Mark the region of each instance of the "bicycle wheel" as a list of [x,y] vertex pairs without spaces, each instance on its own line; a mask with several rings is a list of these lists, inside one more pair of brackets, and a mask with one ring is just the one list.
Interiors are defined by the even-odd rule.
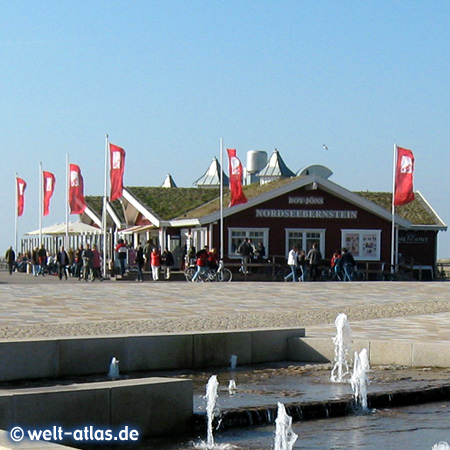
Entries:
[[274,274],[274,280],[277,281],[283,281],[286,276],[290,273],[291,273],[291,269],[287,266],[280,266],[276,268]]
[[322,271],[321,274],[321,279],[324,281],[332,281],[333,279],[334,272],[333,269],[325,267]]
[[212,269],[208,269],[203,275],[202,277],[203,281],[207,282],[211,282],[216,281],[216,271]]
[[223,282],[230,282],[232,279],[232,273],[229,269],[223,268],[218,274],[217,272],[217,277],[218,281]]
[[184,272],[185,277],[188,282],[191,282],[194,275],[196,271],[197,270],[193,267],[188,267]]
[[352,281],[365,281],[366,277],[366,275],[364,271],[360,269],[356,269],[352,274]]

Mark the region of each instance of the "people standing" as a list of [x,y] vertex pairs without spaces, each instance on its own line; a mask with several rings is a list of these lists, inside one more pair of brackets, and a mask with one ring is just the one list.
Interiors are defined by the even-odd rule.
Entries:
[[39,273],[39,266],[38,247],[35,247],[32,252],[31,260],[32,264],[32,271],[33,275],[37,277]]
[[192,279],[192,282],[196,282],[199,277],[200,276],[204,274],[208,268],[208,251],[209,249],[206,245],[204,248],[197,252],[196,257],[196,263],[197,269]]
[[117,253],[120,265],[120,271],[122,278],[125,274],[126,270],[126,261],[128,253],[128,249],[126,244],[124,240],[123,239],[119,239],[117,244],[115,248],[115,252]]
[[90,247],[90,244],[86,244],[82,255],[83,261],[82,276],[85,281],[89,281],[89,278],[92,277],[92,269],[93,257],[93,253]]
[[311,281],[315,281],[317,280],[319,264],[320,266],[322,259],[322,255],[318,247],[317,243],[314,243],[311,248],[307,255],[306,259],[310,260],[309,261],[310,269],[310,279]]
[[298,263],[298,247],[294,246],[289,252],[288,254],[287,263],[292,271],[286,276],[285,275],[284,281],[288,281],[291,277],[293,282],[297,282],[298,280],[298,275],[297,271]]
[[341,251],[342,250],[338,249],[333,253],[330,264],[331,268],[332,276],[333,281],[336,277],[339,281],[343,279],[342,268],[340,262],[341,255]]
[[137,248],[136,256],[135,259],[135,263],[137,266],[138,274],[137,272],[137,277],[136,281],[139,282],[143,282],[143,269],[145,261],[143,248],[141,244],[139,244]]
[[75,252],[73,248],[71,247],[70,247],[67,252],[69,258],[68,273],[70,276],[74,276],[73,272],[75,261]]
[[266,251],[265,253],[265,248],[262,242],[259,242],[256,249],[255,254],[257,257],[257,261],[258,263],[262,263],[265,261]]
[[5,254],[5,261],[7,262],[8,266],[9,273],[11,276],[14,270],[15,261],[16,261],[15,253],[12,246],[10,246],[7,250]]
[[210,252],[208,254],[208,267],[213,270],[216,271],[218,270],[219,264],[219,255],[216,249],[214,248],[212,248]]
[[67,267],[69,264],[69,258],[67,253],[64,248],[64,246],[61,246],[56,256],[57,268],[59,280],[62,280],[63,275],[65,276],[65,280],[67,280]]
[[161,256],[161,264],[163,267],[164,275],[166,280],[170,279],[171,275],[171,268],[174,264],[174,259],[173,254],[167,249],[169,248],[165,248],[165,249]]
[[253,254],[253,248],[248,238],[245,238],[244,240],[239,246],[237,251],[240,256],[241,254],[241,261],[242,265],[240,269],[243,273],[248,273],[247,265],[250,263],[252,254]]
[[74,265],[73,276],[79,279],[80,280],[82,276],[83,258],[83,253],[84,249],[82,244],[80,244],[76,252],[75,253],[75,258]]
[[97,278],[101,281],[103,281],[103,278],[101,268],[101,255],[98,249],[97,245],[94,244],[92,250],[92,274],[91,281],[93,281]]
[[151,254],[151,263],[152,277],[153,281],[158,281],[159,279],[159,272],[161,264],[161,255],[159,249],[158,250],[155,246]]
[[148,239],[143,249],[144,256],[145,260],[145,264],[144,267],[147,271],[151,269],[151,255],[155,246],[152,239]]
[[300,281],[305,282],[307,281],[308,274],[308,270],[306,256],[306,252],[303,250],[301,250],[298,256],[299,266],[301,272],[300,277]]
[[187,266],[190,266],[196,264],[196,254],[197,254],[195,246],[191,245],[187,253]]
[[41,246],[38,251],[38,252],[39,272],[37,273],[43,276],[45,276],[45,269],[47,265],[47,252],[43,243]]
[[342,248],[341,257],[338,266],[342,268],[344,272],[344,281],[352,281],[352,276],[356,263],[354,259],[352,254],[349,252],[347,248]]

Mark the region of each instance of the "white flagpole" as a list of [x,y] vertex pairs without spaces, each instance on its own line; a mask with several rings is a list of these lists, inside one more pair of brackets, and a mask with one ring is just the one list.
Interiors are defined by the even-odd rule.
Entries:
[[396,177],[397,155],[397,146],[398,145],[394,144],[393,163],[393,170],[392,193],[392,205],[391,214],[392,218],[391,239],[391,272],[395,272],[396,266],[395,268],[396,260],[396,249],[395,216],[395,207],[394,203],[395,187]]
[[223,226],[223,138],[220,138],[220,167],[221,165],[220,174],[220,260],[223,260],[224,257],[223,238],[224,231]]
[[108,160],[109,162],[108,153],[108,148],[109,144],[108,137],[108,133],[105,136],[105,156],[104,179],[104,188],[103,205],[102,218],[103,240],[103,247],[102,274],[105,279],[106,277],[106,272],[107,242],[107,203],[108,181]]
[[43,204],[43,179],[42,162],[40,162],[39,165],[39,248],[41,247],[42,243],[42,226]]
[[69,198],[70,180],[69,159],[69,154],[66,154],[66,204],[65,213],[66,229],[65,248],[68,249],[69,247]]
[[15,227],[15,250],[18,255],[18,174],[16,171],[15,178]]

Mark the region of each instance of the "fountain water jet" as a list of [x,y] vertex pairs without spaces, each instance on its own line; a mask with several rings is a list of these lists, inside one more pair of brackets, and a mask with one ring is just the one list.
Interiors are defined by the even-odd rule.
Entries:
[[298,435],[292,431],[292,417],[287,414],[284,405],[280,402],[278,402],[278,406],[277,417],[275,421],[276,425],[274,450],[292,450],[293,447],[298,437]]
[[229,380],[228,390],[230,395],[234,395],[236,392],[237,388],[236,383],[234,379],[230,379],[232,380]]
[[107,375],[109,378],[116,379],[120,377],[119,370],[119,360],[117,360],[114,356],[111,361],[109,371]]
[[450,445],[446,442],[442,441],[438,443],[434,445],[433,444],[432,450],[450,450]]
[[336,332],[336,336],[332,339],[335,346],[335,363],[331,373],[331,381],[334,382],[341,383],[345,381],[345,377],[349,374],[349,369],[347,361],[347,357],[351,348],[351,329],[346,314],[340,313],[335,320]]
[[206,392],[207,408],[206,406],[208,420],[207,425],[207,448],[214,448],[213,424],[213,420],[215,415],[216,409],[216,403],[218,395],[217,393],[219,384],[216,375],[212,375],[209,380],[206,387]]
[[215,417],[217,413],[216,405],[218,396],[218,389],[219,383],[217,379],[217,375],[212,375],[209,379],[206,388],[206,393],[205,397],[207,402],[206,408],[207,416],[207,441],[199,444],[194,444],[194,448],[205,450],[229,450],[234,448],[234,446],[227,444],[215,444],[213,432],[213,422]]
[[368,358],[367,349],[363,348],[359,355],[356,351],[354,357],[354,362],[353,373],[350,380],[351,384],[354,394],[355,401],[358,409],[362,409],[364,411],[368,411],[367,402],[367,386],[369,382],[367,376],[367,372],[369,371],[370,367]]

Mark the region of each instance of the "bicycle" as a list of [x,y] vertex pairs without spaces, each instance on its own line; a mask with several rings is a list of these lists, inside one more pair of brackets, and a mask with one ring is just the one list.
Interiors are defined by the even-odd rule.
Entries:
[[184,273],[186,280],[186,281],[191,282],[193,277],[196,272],[196,266],[190,266],[185,269]]
[[361,269],[357,266],[354,266],[353,270],[351,274],[351,280],[354,281],[365,281],[366,279],[366,275],[365,271]]
[[322,269],[321,275],[321,279],[324,281],[343,281],[344,274],[339,270],[335,267],[333,268],[326,266]]
[[[220,261],[217,269],[210,268],[200,273],[196,280],[196,281],[207,282],[230,282],[232,279],[232,272],[228,269],[224,267],[223,261]],[[184,272],[185,277],[188,282],[192,282],[192,280],[197,270],[197,266],[189,266]]]
[[232,280],[232,271],[224,267],[224,265],[223,261],[219,261],[219,265],[217,269],[218,270],[212,269],[208,269],[206,273],[206,275],[211,282],[231,282]]
[[[324,281],[345,281],[345,272],[340,267],[331,269],[330,267],[324,267],[321,273],[321,279]],[[351,281],[365,281],[367,277],[366,272],[362,269],[357,266],[353,266],[351,270],[350,277]]]

